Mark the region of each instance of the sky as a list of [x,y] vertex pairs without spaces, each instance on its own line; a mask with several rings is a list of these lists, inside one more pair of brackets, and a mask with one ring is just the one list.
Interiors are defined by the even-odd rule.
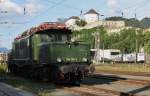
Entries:
[[121,16],[122,11],[124,13],[124,17],[129,18],[133,18],[136,12],[138,19],[142,19],[144,17],[150,17],[150,0],[0,0],[0,47],[5,47],[10,49],[13,41],[15,37],[23,32],[28,29],[37,25],[38,25],[43,22],[53,22],[57,21],[58,18],[68,18],[72,16],[79,16],[81,15],[81,11],[82,9],[82,14],[86,13],[88,10],[92,8],[102,15],[104,15],[104,17],[99,17],[102,19],[112,16]]

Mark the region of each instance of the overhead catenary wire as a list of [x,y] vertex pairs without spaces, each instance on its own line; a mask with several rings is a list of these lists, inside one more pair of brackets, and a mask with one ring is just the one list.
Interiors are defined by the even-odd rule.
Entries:
[[[77,12],[81,12],[79,14],[80,17],[82,12],[83,15],[84,11],[89,11],[89,10],[81,8],[80,8],[66,4],[61,4],[61,6],[65,6],[64,7],[73,9],[77,11]],[[55,3],[57,2],[49,0],[45,0],[45,2],[49,2],[53,4],[57,4]]]
[[[64,5],[64,7],[73,9],[77,11],[81,11],[81,9],[76,7],[71,6],[66,4],[62,4],[63,7]],[[49,0],[46,0],[46,2],[49,2],[53,4],[57,4],[57,2]]]
[[[46,13],[56,7],[67,1],[68,0],[62,0],[59,2],[54,2],[56,3],[51,6],[47,8],[47,9],[40,13],[28,20],[23,22],[9,22],[9,24],[26,24],[32,22],[43,15],[46,15],[43,13]],[[24,15],[26,15],[28,10],[24,7],[23,9],[24,11]],[[4,24],[4,23],[3,22],[3,24]],[[7,24],[8,24],[8,23],[7,22]]]
[[[144,5],[148,4],[149,2],[149,0],[144,0],[140,2],[136,2],[132,5],[128,7],[124,8],[120,10],[115,11],[118,13],[121,13],[122,16],[122,13],[124,17],[124,15],[126,10],[138,10],[142,8],[142,7],[146,7]],[[140,6],[140,7],[139,8],[139,6]],[[134,14],[135,16],[135,13]]]
[[150,0],[143,0],[145,1],[138,2],[136,3],[135,1],[134,5],[133,5],[129,7],[124,8],[127,10],[132,9],[134,9],[132,8],[136,9],[140,6],[141,7],[140,3],[141,4],[143,4],[141,5],[146,4],[144,3]]
[[[31,20],[29,20],[25,22],[10,22],[13,24],[26,24],[32,22],[34,22],[32,21],[39,17],[43,15],[46,15],[42,13],[48,12],[48,11],[53,9],[54,8],[58,6],[64,2],[68,0],[61,0],[61,1],[56,3],[52,6],[48,7],[47,10],[46,10],[43,12],[39,14],[38,13],[38,17],[37,14],[35,19],[35,17],[30,19]],[[7,33],[10,35],[8,36],[11,36],[11,32]],[[14,31],[16,31],[16,29],[14,30],[13,31],[12,33],[14,33]]]
[[[147,4],[143,4],[143,6],[139,8],[138,7],[138,11],[140,11],[140,15],[139,13],[138,16],[144,16],[141,14],[146,13],[143,15],[149,15],[149,12],[147,12],[143,9],[148,8],[149,8],[148,4],[150,3],[150,2],[145,3]],[[148,10],[150,9],[146,9]],[[146,7],[146,5],[147,5],[147,6]],[[143,10],[145,11],[142,11]]]
[[[40,13],[36,15],[36,18],[34,17],[27,21],[23,22],[17,22],[19,23],[26,24],[32,22],[38,18],[43,15],[46,15],[43,13],[48,13],[48,11],[49,11],[56,7],[60,5],[66,1],[68,0],[60,0],[62,1],[58,2],[52,6],[48,7],[47,9]],[[37,17],[37,15],[38,15],[38,16]]]

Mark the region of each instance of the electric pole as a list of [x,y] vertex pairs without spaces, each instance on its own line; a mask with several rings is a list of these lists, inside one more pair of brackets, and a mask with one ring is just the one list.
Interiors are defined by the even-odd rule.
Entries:
[[[136,33],[135,46],[136,47],[135,52],[136,50],[135,57],[135,63],[137,63],[137,59],[138,51],[138,46],[137,35],[138,37],[137,29],[135,29]],[[135,15],[134,13],[135,19],[136,21],[137,19],[136,8],[135,10]]]
[[98,55],[100,43],[100,39],[99,35],[100,35],[97,29],[97,32],[93,33],[95,41],[94,39],[95,43],[94,44],[95,55],[94,53],[94,60],[97,65],[98,61]]
[[[103,56],[102,61],[104,65],[104,37],[103,35],[102,47]],[[106,21],[102,20],[102,28],[104,28],[104,22]],[[101,15],[101,17],[104,17],[106,15]],[[103,31],[103,30],[102,29],[102,31]]]

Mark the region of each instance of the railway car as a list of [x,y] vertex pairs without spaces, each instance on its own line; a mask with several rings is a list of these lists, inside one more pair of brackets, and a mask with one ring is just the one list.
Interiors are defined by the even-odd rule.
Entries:
[[9,71],[14,74],[31,78],[38,79],[45,81],[64,82],[69,82],[81,80],[91,71],[95,68],[89,64],[91,64],[90,48],[90,44],[83,42],[71,41],[71,36],[72,32],[65,25],[61,23],[51,22],[46,22],[34,28],[32,28],[22,33],[20,36],[16,37],[13,43],[12,48],[11,54],[9,58],[8,67]]
[[128,54],[124,54],[114,55],[112,61],[116,62],[125,63],[134,63],[136,61],[138,63],[144,63],[145,59],[145,57],[144,53],[137,53],[137,55],[136,57],[136,53],[130,53]]

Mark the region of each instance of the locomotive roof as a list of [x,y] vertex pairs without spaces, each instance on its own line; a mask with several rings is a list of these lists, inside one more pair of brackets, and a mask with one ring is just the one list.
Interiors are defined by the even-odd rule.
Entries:
[[[69,30],[69,28],[68,29],[64,23],[52,22],[45,22],[36,27],[33,27],[28,30],[27,30],[20,35],[15,38],[15,40],[19,40],[26,37],[30,36],[35,33],[40,32],[47,30],[55,29],[58,30],[56,29],[61,30]],[[69,32],[71,31],[67,31]]]

